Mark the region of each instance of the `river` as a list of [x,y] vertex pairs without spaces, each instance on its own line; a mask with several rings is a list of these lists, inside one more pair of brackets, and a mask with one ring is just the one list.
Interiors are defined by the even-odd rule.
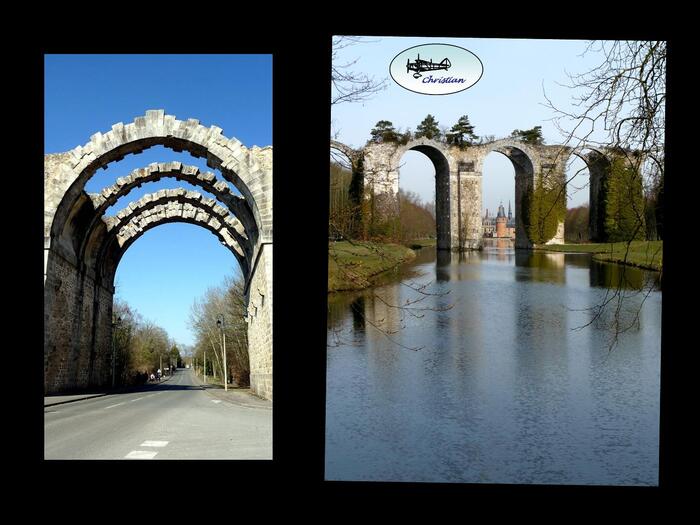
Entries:
[[[658,485],[661,309],[661,294],[655,273],[591,260],[591,255],[516,251],[509,241],[490,240],[482,252],[450,253],[424,247],[413,262],[388,274],[378,286],[361,292],[329,294],[326,412],[326,480],[601,485]],[[607,299],[611,302],[596,320],[591,309]],[[611,348],[616,318],[624,329]],[[622,296],[618,315],[613,315]]]

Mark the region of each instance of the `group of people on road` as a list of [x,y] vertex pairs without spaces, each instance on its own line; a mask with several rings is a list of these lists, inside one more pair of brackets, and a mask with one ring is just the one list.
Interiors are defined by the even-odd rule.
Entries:
[[155,373],[151,372],[150,375],[147,371],[145,374],[146,378],[146,382],[149,382],[160,381],[162,377],[162,373],[161,369],[158,369]]

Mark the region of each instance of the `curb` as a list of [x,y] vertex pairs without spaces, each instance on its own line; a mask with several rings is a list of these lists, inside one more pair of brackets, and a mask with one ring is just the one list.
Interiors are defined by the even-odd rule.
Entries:
[[[121,393],[124,391],[121,391],[117,390],[117,391],[88,395],[74,399],[67,400],[54,402],[52,403],[44,404],[44,408],[85,400],[102,397],[109,395]],[[170,375],[168,378],[157,384],[162,384],[170,380],[174,376]]]
[[44,408],[75,402],[90,399],[97,398],[109,395],[108,393],[100,393],[102,394],[88,395],[84,397],[81,397],[74,399],[59,401],[47,404],[44,404]]
[[[218,396],[210,390],[218,390],[224,392],[224,388],[220,388],[212,389],[203,388],[201,389],[211,397],[216,398],[233,405],[245,408],[265,410],[272,410],[272,406],[268,407],[249,404],[244,403],[231,399],[227,399],[224,397]],[[210,383],[203,383],[199,376],[195,373],[195,377],[201,388]]]

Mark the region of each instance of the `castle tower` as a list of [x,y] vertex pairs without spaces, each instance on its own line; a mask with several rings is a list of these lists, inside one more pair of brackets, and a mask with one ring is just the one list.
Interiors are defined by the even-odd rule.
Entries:
[[506,224],[507,220],[502,202],[499,207],[496,221],[496,237],[501,238],[506,237]]
[[507,217],[509,225],[512,221],[512,217],[511,204],[509,200],[508,215],[508,217]]

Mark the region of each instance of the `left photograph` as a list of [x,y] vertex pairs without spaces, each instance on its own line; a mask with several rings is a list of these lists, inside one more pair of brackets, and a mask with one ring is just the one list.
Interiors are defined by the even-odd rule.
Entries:
[[273,319],[272,55],[45,55],[44,69],[44,459],[272,459]]

